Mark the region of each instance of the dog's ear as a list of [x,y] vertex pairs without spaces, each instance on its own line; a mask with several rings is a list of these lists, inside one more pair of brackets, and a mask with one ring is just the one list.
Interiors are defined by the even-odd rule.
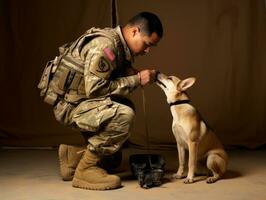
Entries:
[[183,91],[184,91],[190,87],[195,83],[196,79],[197,78],[191,77],[186,79],[185,79],[181,81],[180,81],[179,85],[178,85],[182,92]]

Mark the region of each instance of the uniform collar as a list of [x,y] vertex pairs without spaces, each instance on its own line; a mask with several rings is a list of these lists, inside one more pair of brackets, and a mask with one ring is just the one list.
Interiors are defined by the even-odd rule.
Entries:
[[116,31],[119,36],[123,46],[124,51],[126,56],[126,60],[131,61],[129,62],[134,62],[134,57],[133,57],[129,48],[127,45],[127,44],[122,33],[121,28],[122,27],[118,26],[114,29]]

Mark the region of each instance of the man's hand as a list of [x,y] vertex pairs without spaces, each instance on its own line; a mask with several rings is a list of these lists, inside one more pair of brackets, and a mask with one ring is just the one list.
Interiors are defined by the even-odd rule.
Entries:
[[147,84],[154,82],[156,77],[156,70],[151,70],[145,69],[147,70],[141,70],[138,74],[140,78],[140,83],[143,87],[144,86]]

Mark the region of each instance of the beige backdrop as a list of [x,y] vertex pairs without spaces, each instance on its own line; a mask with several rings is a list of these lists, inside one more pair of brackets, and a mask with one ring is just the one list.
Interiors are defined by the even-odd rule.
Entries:
[[[226,145],[240,145],[253,148],[266,143],[266,55],[266,16],[264,0],[166,0],[162,1],[144,0],[127,1],[123,0],[118,0],[118,7],[120,24],[124,24],[128,18],[141,11],[150,11],[158,14],[164,25],[164,38],[149,56],[138,58],[135,64],[136,68],[155,67],[163,73],[176,75],[182,78],[193,76],[197,77],[197,82],[189,91],[193,103]],[[77,0],[73,1],[59,0],[23,0],[1,0],[0,5],[0,32],[1,40],[0,57],[1,61],[0,72],[1,97],[0,140],[1,145],[28,146],[53,146],[63,143],[81,143],[82,140],[78,132],[64,127],[57,123],[53,116],[51,107],[40,100],[37,85],[45,63],[56,55],[58,46],[76,38],[87,29],[93,26],[100,27],[110,26],[110,0]],[[171,132],[171,115],[163,93],[156,85],[150,85],[145,88],[148,130],[150,135],[150,142],[157,147],[174,147],[175,142]],[[140,89],[131,95],[137,106],[137,117],[130,141],[135,144],[140,145],[145,144],[145,127],[142,106],[142,94]]]

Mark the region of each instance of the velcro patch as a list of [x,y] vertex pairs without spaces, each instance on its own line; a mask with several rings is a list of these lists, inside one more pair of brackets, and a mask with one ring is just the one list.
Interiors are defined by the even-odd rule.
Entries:
[[103,58],[102,57],[99,61],[98,66],[99,67],[95,70],[102,73],[106,72],[110,70],[110,67],[106,60]]
[[104,79],[108,79],[109,78],[112,71],[112,66],[110,61],[103,55],[101,55],[95,54],[91,59],[90,64],[90,68],[89,66],[90,72],[91,72],[95,75],[99,77]]
[[115,55],[112,50],[111,50],[107,47],[103,49],[104,53],[107,59],[108,58],[112,63],[115,59]]

